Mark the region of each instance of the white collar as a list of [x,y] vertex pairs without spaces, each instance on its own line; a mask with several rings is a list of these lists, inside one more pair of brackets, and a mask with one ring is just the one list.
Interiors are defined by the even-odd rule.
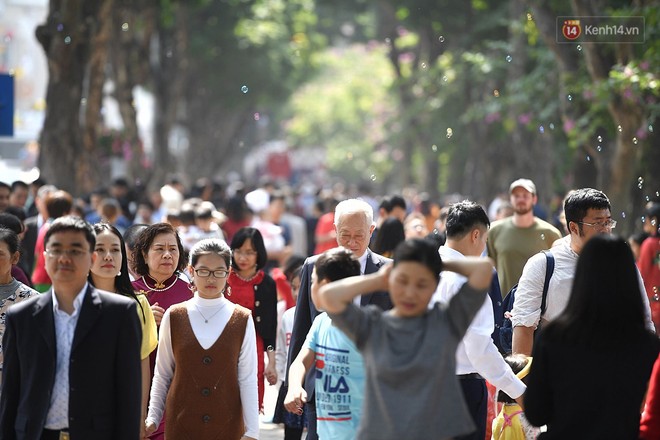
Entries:
[[[83,287],[81,291],[77,294],[73,301],[73,313],[69,316],[75,316],[78,312],[82,303],[86,292],[88,287],[88,282],[86,282]],[[51,290],[51,293],[53,301],[53,308],[54,312],[62,311],[59,307],[59,303],[55,291],[54,286]]]

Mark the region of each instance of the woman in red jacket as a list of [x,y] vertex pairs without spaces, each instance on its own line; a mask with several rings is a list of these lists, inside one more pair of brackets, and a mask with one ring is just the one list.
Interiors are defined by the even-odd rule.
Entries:
[[[263,412],[264,382],[264,376],[272,386],[277,383],[277,374],[275,362],[275,351],[277,324],[277,296],[276,285],[272,278],[262,270],[267,260],[267,254],[261,233],[256,228],[246,227],[237,231],[231,240],[232,260],[231,271],[227,282],[231,290],[226,294],[229,300],[252,311],[257,337],[257,353],[259,409]],[[264,352],[268,357],[268,367],[264,367]]]

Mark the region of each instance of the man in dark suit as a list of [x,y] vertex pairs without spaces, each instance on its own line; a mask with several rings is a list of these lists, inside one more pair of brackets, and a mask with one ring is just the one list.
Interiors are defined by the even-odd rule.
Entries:
[[77,217],[62,217],[53,222],[45,237],[46,269],[53,283],[52,288],[47,292],[10,308],[6,316],[6,327],[3,339],[4,355],[0,401],[0,438],[23,440],[55,439],[136,440],[140,437],[141,389],[140,355],[141,331],[134,300],[97,290],[88,284],[87,277],[95,257],[95,235],[90,225]]
[[[339,203],[335,209],[335,227],[338,245],[351,250],[360,262],[362,275],[376,272],[390,260],[370,251],[368,247],[375,225],[373,219],[373,208],[366,202],[356,199],[349,199]],[[311,299],[311,277],[318,254],[306,259],[301,272],[301,282],[292,332],[288,356],[287,375],[290,364],[296,357],[301,349],[314,318],[319,314]],[[316,369],[312,367],[305,377],[305,388],[308,398],[306,406],[308,425],[307,439],[312,440],[317,439],[316,427],[315,386]],[[363,295],[360,299],[360,305],[365,306],[370,304],[377,305],[385,311],[393,307],[388,292],[380,292]]]

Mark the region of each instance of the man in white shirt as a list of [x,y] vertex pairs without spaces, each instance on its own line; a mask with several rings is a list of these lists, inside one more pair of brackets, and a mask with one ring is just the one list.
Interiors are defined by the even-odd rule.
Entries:
[[[488,393],[484,379],[519,401],[526,388],[503,359],[491,337],[495,324],[491,299],[488,295],[482,306],[472,322],[466,334],[457,349],[456,356],[457,372],[466,402],[477,428],[476,432],[459,438],[462,440],[481,440],[485,437],[487,418],[487,409]],[[446,223],[447,242],[439,250],[442,260],[456,260],[463,259],[467,256],[481,256],[485,250],[490,222],[488,216],[481,206],[468,200],[450,205]],[[451,272],[442,272],[439,285],[429,306],[436,302],[448,303],[467,280],[464,276]]]
[[[545,314],[541,316],[542,294],[546,269],[546,256],[542,253],[532,256],[525,265],[517,288],[512,314],[513,335],[512,352],[532,355],[534,332],[542,320],[547,323],[560,315],[566,306],[571,293],[575,270],[580,251],[589,239],[599,234],[610,234],[617,222],[611,218],[611,206],[608,198],[603,192],[589,188],[583,188],[574,191],[566,198],[564,206],[567,225],[570,235],[558,241],[551,250],[555,260],[555,267],[548,286]],[[650,315],[649,305],[640,275],[639,280],[649,329],[654,330]]]

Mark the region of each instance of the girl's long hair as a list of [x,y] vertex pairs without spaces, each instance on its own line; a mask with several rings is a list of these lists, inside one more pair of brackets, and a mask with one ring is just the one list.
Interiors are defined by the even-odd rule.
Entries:
[[555,335],[568,342],[582,346],[604,345],[613,346],[630,343],[648,331],[645,326],[645,316],[638,275],[633,255],[627,242],[619,237],[607,235],[598,235],[588,240],[579,257],[576,269],[570,298],[563,313],[546,327],[547,333]]

